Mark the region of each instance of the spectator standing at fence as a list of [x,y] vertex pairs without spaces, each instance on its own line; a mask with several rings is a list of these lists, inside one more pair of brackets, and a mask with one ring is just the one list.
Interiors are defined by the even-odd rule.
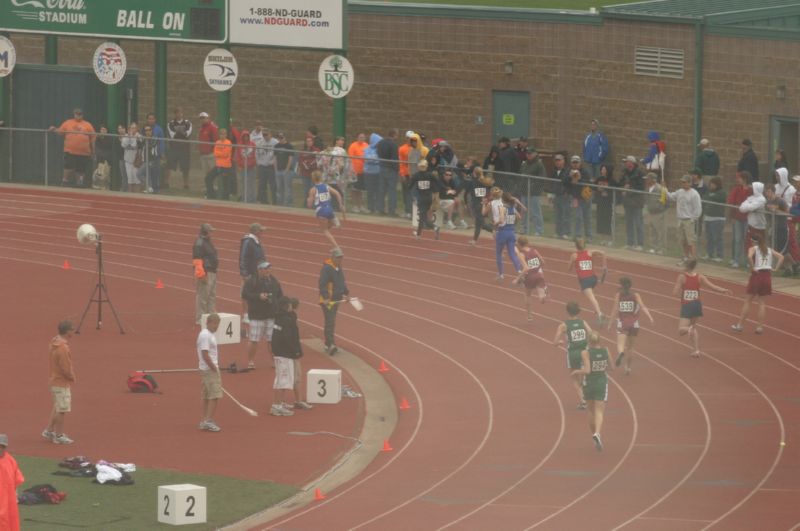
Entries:
[[573,237],[583,237],[590,243],[592,239],[592,203],[593,191],[592,187],[587,185],[592,184],[592,179],[591,174],[582,163],[580,156],[574,154],[571,158],[571,167],[572,171],[578,170],[578,182],[573,182],[573,196],[576,200],[574,211],[575,211],[573,233]]
[[143,147],[144,157],[144,165],[139,170],[140,175],[139,179],[145,181],[147,193],[158,193],[160,190],[160,179],[162,151],[163,139],[159,139],[155,136],[153,127],[148,123],[144,127]]
[[613,177],[613,166],[606,164],[600,164],[596,183],[598,187],[595,191],[596,217],[596,233],[599,239],[602,237],[601,245],[612,245],[612,233],[613,213],[615,188],[617,184]]
[[314,125],[309,125],[306,131],[306,138],[312,138],[312,145],[320,151],[324,149],[325,145],[322,137],[319,133],[318,127]]
[[623,159],[624,165],[621,178],[623,190],[623,205],[625,213],[626,227],[626,248],[640,251],[643,250],[644,238],[643,208],[645,203],[645,196],[644,192],[645,186],[643,174],[639,167],[635,157],[630,155]]
[[720,160],[719,156],[713,148],[711,147],[710,142],[707,138],[703,138],[697,146],[698,151],[694,161],[694,167],[698,168],[702,176],[709,178],[718,175],[720,166]]
[[252,139],[248,130],[244,129],[241,133],[240,146],[235,153],[236,166],[242,179],[242,201],[249,203],[255,203],[257,199],[257,190],[258,178],[257,171],[256,146]]
[[552,188],[552,202],[554,207],[555,237],[563,239],[569,239],[570,229],[570,207],[571,197],[565,188],[564,183],[569,181],[569,170],[566,166],[565,158],[563,154],[559,153],[554,156],[554,168],[551,176]]
[[405,135],[405,143],[398,147],[399,173],[400,183],[403,194],[404,204],[404,217],[410,219],[412,210],[412,196],[410,183],[411,177],[415,171],[416,164],[412,164],[409,160],[409,156],[412,150],[415,149],[417,141],[413,131],[407,131]]
[[344,137],[339,136],[335,138],[333,144],[324,150],[319,157],[319,163],[322,173],[322,180],[338,192],[344,201],[347,184],[347,153],[344,147],[345,141]]
[[[161,157],[165,157],[167,148],[164,131],[161,125],[157,123],[156,115],[153,113],[148,113],[146,119],[146,125],[152,129],[153,137],[157,139],[158,143],[158,150]],[[159,188],[163,184],[159,181]],[[159,170],[159,176],[160,178],[160,168]]]
[[520,169],[521,174],[527,176],[523,184],[521,191],[522,202],[528,209],[527,218],[528,222],[533,224],[534,232],[536,236],[543,236],[544,232],[544,226],[541,202],[541,195],[545,185],[546,173],[546,169],[539,156],[537,149],[533,147],[526,147],[525,159],[522,163]]
[[354,180],[351,187],[351,195],[352,211],[356,213],[366,213],[370,211],[363,205],[363,194],[366,190],[364,170],[364,161],[363,159],[365,150],[368,146],[365,133],[358,133],[356,139],[348,148],[347,153],[350,158],[349,161],[350,167]]
[[216,313],[216,285],[219,260],[217,251],[211,239],[211,234],[214,230],[210,223],[203,223],[200,227],[200,231],[193,247],[192,255],[196,292],[196,307],[195,312],[196,324],[201,325],[202,314],[211,314]]
[[310,136],[306,136],[303,151],[298,154],[298,165],[297,163],[298,173],[302,180],[304,196],[307,195],[312,185],[312,173],[318,169],[318,166],[320,149],[314,145],[314,137]]
[[[798,266],[800,256],[792,252],[789,227],[793,225],[789,214],[789,204],[776,194],[774,185],[765,186],[766,209],[774,220],[773,233],[772,239],[773,243],[773,248],[785,258],[789,258],[789,260],[784,262],[788,267],[783,275],[788,277],[793,275]],[[794,230],[790,233],[794,236]]]
[[201,167],[205,175],[215,167],[214,145],[219,138],[219,132],[218,127],[211,119],[208,113],[202,112],[197,116],[202,120],[198,134],[198,150],[200,154],[201,162]]
[[747,252],[754,237],[758,235],[766,238],[766,232],[767,224],[764,209],[766,205],[766,199],[763,193],[765,185],[761,182],[754,182],[752,185],[752,193],[739,207],[739,211],[747,214],[747,229],[743,244],[743,252]]
[[714,176],[709,180],[708,192],[704,198],[703,211],[704,222],[706,229],[707,251],[703,259],[709,259],[715,262],[722,262],[724,257],[724,238],[723,234],[725,225],[725,205],[727,197],[723,189],[722,177]]
[[277,137],[278,143],[274,146],[276,162],[276,176],[278,203],[287,206],[293,206],[293,178],[294,174],[293,167],[294,155],[292,152],[294,149],[293,145],[287,140],[284,132],[278,132]]
[[95,131],[93,125],[85,119],[82,109],[76,107],[73,111],[73,117],[63,122],[58,128],[50,125],[49,132],[55,132],[64,137],[64,148],[62,186],[89,186],[89,178],[92,172],[92,157],[94,153]]
[[527,156],[527,149],[529,146],[529,138],[522,136],[517,141],[515,148],[515,153],[518,159],[519,159],[520,165],[526,160]]
[[108,189],[111,172],[111,164],[114,159],[114,152],[115,138],[109,134],[108,128],[104,125],[100,125],[99,134],[96,138],[95,144],[96,166],[92,176],[92,187],[96,189]]
[[741,212],[738,207],[751,195],[752,191],[750,184],[751,178],[749,172],[736,171],[735,184],[728,194],[727,203],[736,208],[727,208],[726,213],[727,217],[732,220],[732,240],[731,247],[732,253],[729,265],[737,269],[740,265],[745,265],[744,242],[747,226],[747,213]]
[[[482,167],[486,175],[490,177],[497,182],[495,172],[502,172],[504,168],[502,160],[499,159],[499,148],[495,146],[492,146],[489,153],[484,160]],[[505,181],[501,177],[500,181]],[[498,174],[499,177],[502,174]]]
[[364,152],[364,173],[366,186],[368,211],[372,214],[385,215],[383,196],[380,195],[382,190],[381,179],[381,168],[378,159],[377,146],[384,138],[377,133],[372,133],[369,138],[369,143]]
[[193,130],[192,123],[184,117],[183,111],[180,107],[175,109],[174,117],[167,125],[167,130],[169,137],[173,141],[168,143],[167,158],[167,167],[164,182],[166,188],[170,181],[171,173],[180,168],[183,179],[183,188],[189,190],[190,154],[190,145],[188,141],[191,137]]
[[776,170],[780,168],[786,168],[788,173],[788,164],[786,159],[786,155],[784,150],[779,148],[775,150],[773,169]]
[[[227,137],[227,129],[222,128],[218,130],[219,137],[214,146],[215,167],[206,175],[206,197],[209,199],[219,199],[228,200],[230,195],[233,191],[236,178],[233,169],[233,153],[232,143]],[[218,186],[219,194],[215,190],[214,183],[218,178],[220,182]]]
[[647,134],[647,139],[649,143],[649,147],[648,152],[642,161],[648,171],[654,171],[664,179],[665,175],[664,171],[666,158],[666,148],[665,144],[661,139],[659,133],[654,131],[649,131]]
[[677,265],[682,266],[686,262],[690,260],[696,260],[696,254],[697,232],[696,225],[702,213],[702,204],[700,194],[691,185],[691,177],[685,174],[680,180],[680,188],[673,192],[667,192],[667,197],[677,205],[676,210],[678,221],[678,233],[683,251],[683,256]]
[[645,230],[649,247],[650,254],[663,254],[665,247],[664,234],[665,236],[665,224],[664,213],[666,209],[666,205],[662,198],[662,187],[659,182],[661,178],[655,173],[651,172],[645,175],[645,181],[647,194],[645,204],[644,218]]
[[273,149],[278,142],[272,135],[270,130],[263,128],[262,122],[256,122],[256,126],[252,132],[250,137],[256,148],[256,171],[258,179],[257,188],[257,202],[264,204],[278,204],[276,174],[276,160],[274,149]]
[[590,123],[590,130],[584,140],[583,155],[583,159],[587,165],[586,169],[590,171],[590,177],[596,180],[599,176],[600,166],[605,162],[610,150],[609,144],[606,136],[600,129],[600,125],[598,119],[592,119]]
[[142,191],[141,182],[139,175],[139,170],[143,163],[143,155],[142,153],[143,141],[138,131],[138,126],[136,122],[131,122],[128,127],[127,132],[123,130],[118,132],[126,134],[120,137],[120,142],[123,152],[123,157],[125,168],[125,174],[127,181],[127,187],[129,192],[137,193]]
[[398,133],[397,129],[391,128],[386,135],[376,146],[376,152],[379,159],[380,173],[378,200],[378,210],[383,211],[386,200],[388,203],[387,215],[391,216],[397,216],[396,208],[397,206],[397,192],[399,173],[399,163],[397,162],[399,157],[399,148],[396,141]]
[[759,163],[758,158],[752,147],[752,141],[748,138],[744,138],[741,143],[741,149],[742,153],[737,165],[737,172],[747,171],[751,177],[751,182],[755,182],[760,181],[759,174]]

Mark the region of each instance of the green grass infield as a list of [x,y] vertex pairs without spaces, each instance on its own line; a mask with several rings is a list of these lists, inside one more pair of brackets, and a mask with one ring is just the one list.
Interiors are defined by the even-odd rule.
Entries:
[[112,531],[154,529],[175,529],[172,525],[157,522],[157,492],[160,485],[189,483],[207,487],[207,523],[182,526],[193,529],[214,529],[230,524],[275,504],[293,495],[299,490],[295,487],[266,481],[242,480],[228,477],[185,473],[161,469],[138,469],[133,475],[136,484],[128,486],[111,486],[94,483],[92,478],[76,478],[51,474],[59,469],[57,460],[35,457],[15,456],[26,480],[20,491],[37,484],[48,483],[67,494],[66,499],[59,505],[42,504],[31,506],[20,505],[21,527],[27,531],[81,529]]

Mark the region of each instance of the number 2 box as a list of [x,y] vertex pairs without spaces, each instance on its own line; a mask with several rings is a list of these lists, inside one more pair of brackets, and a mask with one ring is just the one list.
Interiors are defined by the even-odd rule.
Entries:
[[341,400],[341,370],[317,369],[312,369],[307,372],[307,402],[321,404],[338,404]]
[[176,484],[158,486],[158,521],[165,524],[179,525],[203,523],[207,522],[206,503],[206,487],[190,484]]
[[[240,343],[241,341],[241,318],[239,314],[222,313],[218,313],[220,319],[220,323],[215,335],[218,345]],[[203,314],[201,318],[201,325],[203,329],[207,329],[206,320],[209,314]]]

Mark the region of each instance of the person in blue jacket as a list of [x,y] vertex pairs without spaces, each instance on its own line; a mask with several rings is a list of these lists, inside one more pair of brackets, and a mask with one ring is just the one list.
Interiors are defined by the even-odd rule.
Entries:
[[590,179],[597,179],[599,175],[600,167],[605,161],[609,153],[609,144],[606,135],[600,129],[599,121],[596,118],[591,120],[590,131],[586,136],[584,140],[583,159],[591,173]]

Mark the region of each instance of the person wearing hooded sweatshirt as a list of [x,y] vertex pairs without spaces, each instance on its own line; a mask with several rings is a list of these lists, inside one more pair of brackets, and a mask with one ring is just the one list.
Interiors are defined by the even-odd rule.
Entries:
[[764,208],[766,204],[766,199],[763,193],[764,189],[764,184],[760,182],[754,182],[752,185],[752,195],[747,198],[739,207],[739,211],[747,214],[747,229],[746,236],[743,243],[744,247],[743,251],[746,257],[753,237],[757,234],[765,238],[766,232],[766,217],[764,213]]
[[647,134],[647,139],[649,143],[649,149],[647,154],[642,161],[644,163],[647,170],[657,172],[661,177],[663,182],[666,155],[665,151],[666,147],[664,142],[660,138],[660,134],[654,131],[649,131]]
[[370,214],[379,214],[384,215],[383,206],[383,201],[380,202],[381,206],[379,207],[378,197],[381,190],[380,181],[381,177],[377,151],[377,145],[383,139],[378,133],[371,133],[369,140],[369,144],[363,151],[364,161],[363,168],[367,194],[367,207]]
[[242,198],[244,202],[252,203],[256,202],[257,196],[257,176],[256,165],[257,161],[256,156],[256,145],[251,139],[249,130],[245,129],[241,131],[240,140],[240,147],[236,149],[235,154],[236,165],[238,169],[238,174],[242,180],[242,186],[239,188],[243,191]]
[[[405,166],[406,179],[403,184],[405,208],[405,212],[410,219],[413,209],[413,204],[418,198],[417,190],[411,184],[411,180],[416,172],[420,162],[426,160],[429,150],[423,143],[419,135],[411,130],[406,133],[407,143],[399,148],[399,158],[406,161]],[[401,180],[403,177],[404,164],[401,164]],[[412,227],[416,221],[412,218]]]
[[[277,192],[276,169],[276,159],[273,147],[278,144],[278,140],[273,137],[269,129],[264,129],[258,121],[256,126],[250,136],[250,138],[257,148],[255,153],[257,166],[256,171],[258,177],[257,190],[257,201],[263,204],[278,204]],[[269,198],[267,193],[269,188]]]
[[[800,247],[797,242],[795,222],[792,217],[788,217],[784,220],[783,216],[776,216],[774,219],[777,230],[777,224],[786,225],[786,228],[781,227],[781,232],[786,231],[786,247],[782,252],[791,256],[794,262],[793,271],[797,272],[800,268]],[[788,208],[786,208],[787,214],[793,204],[797,191],[793,185],[789,183],[788,174],[788,169],[785,167],[779,167],[775,172],[775,179],[777,184],[774,187],[774,195],[776,200],[784,202]]]
[[733,209],[726,209],[726,214],[733,221],[732,226],[732,256],[729,266],[736,268],[745,264],[744,245],[744,237],[747,226],[747,214],[739,211],[738,208],[751,193],[753,192],[748,183],[750,182],[750,176],[749,172],[737,172],[735,178],[735,184],[728,193],[727,203],[737,208]]

